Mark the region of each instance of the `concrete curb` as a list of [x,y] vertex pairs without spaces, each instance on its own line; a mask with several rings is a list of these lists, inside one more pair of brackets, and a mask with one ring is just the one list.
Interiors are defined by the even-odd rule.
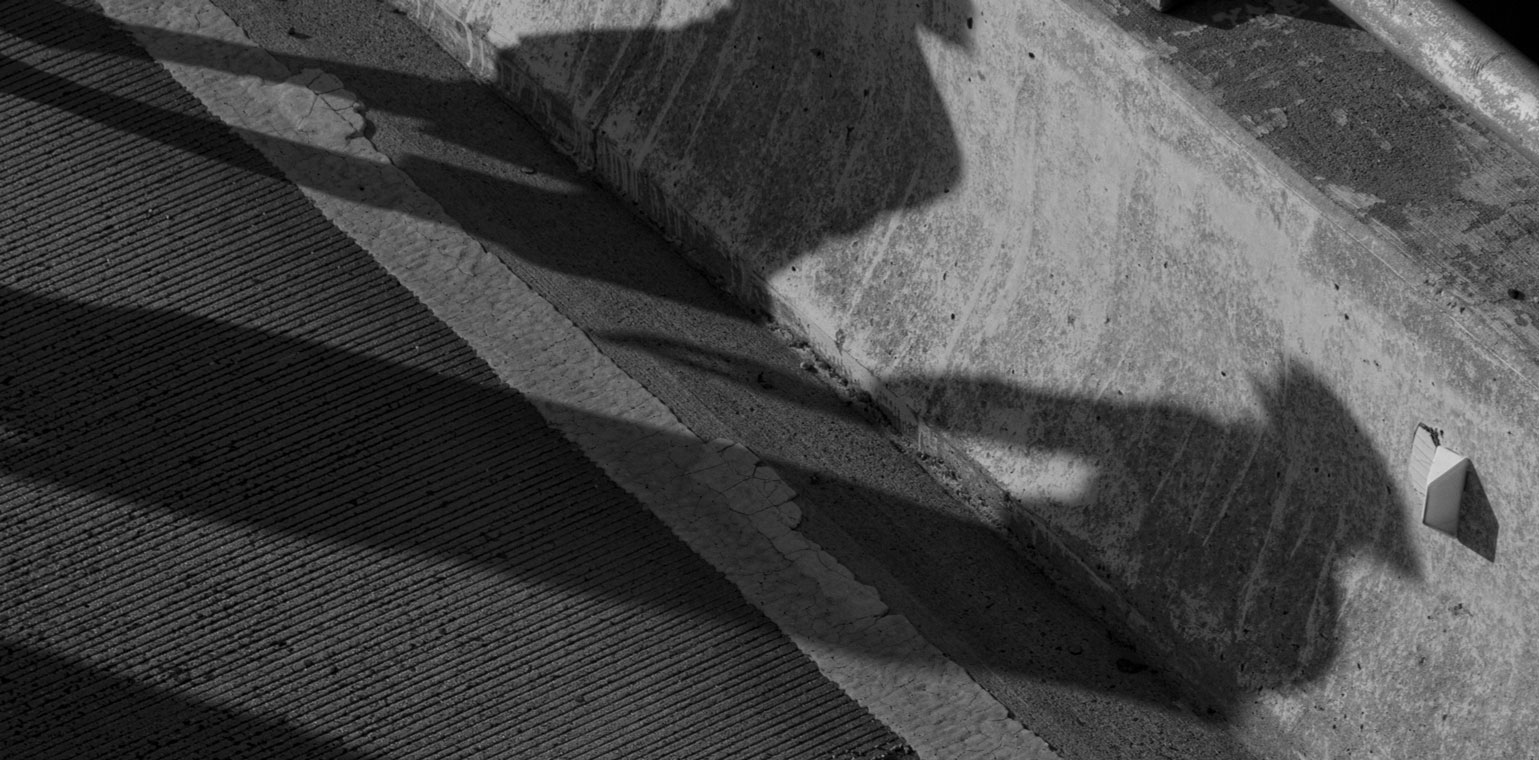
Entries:
[[1335,5],[1391,48],[1400,57],[1461,102],[1531,159],[1539,162],[1539,67],[1469,12],[1452,0],[1334,0]]

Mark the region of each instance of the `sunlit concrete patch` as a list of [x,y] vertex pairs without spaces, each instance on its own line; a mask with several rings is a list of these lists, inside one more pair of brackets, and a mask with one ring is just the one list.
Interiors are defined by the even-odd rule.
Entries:
[[[617,368],[575,327],[454,224],[363,138],[362,109],[335,78],[314,70],[291,76],[230,76],[212,68],[168,61],[167,68],[214,113],[238,129],[294,180],[333,223],[356,240],[474,348],[508,384],[525,393],[555,425],[624,488],[637,496],[697,552],[726,574],[816,662],[821,671],[928,758],[1053,757],[1053,753],[993,699],[837,561],[794,529],[801,517],[791,489],[750,451],[729,441],[700,441],[661,403]],[[196,0],[107,0],[108,13],[139,26],[143,43],[155,54],[160,44],[185,44],[189,37],[158,37],[150,27],[250,46],[243,33],[217,9]]]

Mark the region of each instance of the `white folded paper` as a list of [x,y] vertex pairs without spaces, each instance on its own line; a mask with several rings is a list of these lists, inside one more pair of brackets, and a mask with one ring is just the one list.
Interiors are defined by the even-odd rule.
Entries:
[[1462,494],[1470,460],[1466,457],[1440,445],[1436,440],[1431,430],[1419,425],[1415,435],[1408,471],[1412,483],[1423,500],[1423,523],[1436,530],[1456,537]]

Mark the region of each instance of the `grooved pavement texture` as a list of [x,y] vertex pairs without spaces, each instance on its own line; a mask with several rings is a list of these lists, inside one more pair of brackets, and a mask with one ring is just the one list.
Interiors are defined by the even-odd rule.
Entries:
[[327,221],[252,149],[218,124],[123,32],[106,23],[58,25],[38,4],[17,2],[0,9],[0,477],[0,753],[7,757],[877,757],[898,750],[899,740],[823,678],[800,652],[729,584],[553,430],[403,288]]

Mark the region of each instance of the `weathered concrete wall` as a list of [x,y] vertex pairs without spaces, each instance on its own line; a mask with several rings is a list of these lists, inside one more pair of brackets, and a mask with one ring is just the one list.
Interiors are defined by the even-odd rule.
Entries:
[[[821,352],[873,392],[902,425],[993,497],[989,520],[1015,535],[1068,585],[1141,640],[1276,756],[1530,757],[1539,684],[1531,669],[1538,616],[1532,495],[1539,492],[1538,456],[1527,420],[1539,419],[1539,374],[1478,311],[1443,308],[1410,261],[1291,172],[1096,11],[1071,0],[933,0],[923,3],[762,0],[613,3],[577,0],[394,0],[501,88],[741,295],[801,329]],[[1443,430],[1443,442],[1476,463],[1458,540],[1423,527],[1404,463],[1418,422]]]

